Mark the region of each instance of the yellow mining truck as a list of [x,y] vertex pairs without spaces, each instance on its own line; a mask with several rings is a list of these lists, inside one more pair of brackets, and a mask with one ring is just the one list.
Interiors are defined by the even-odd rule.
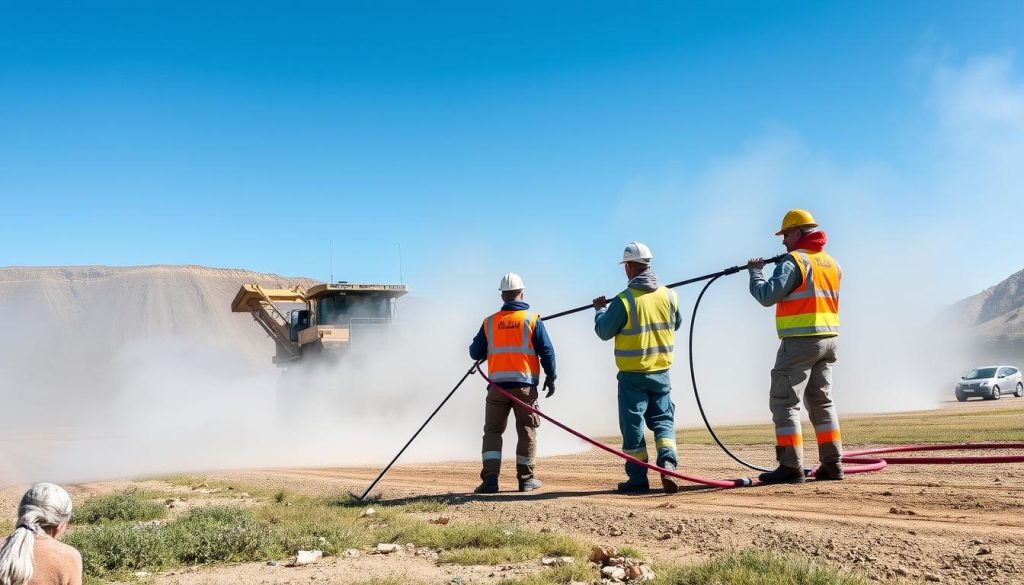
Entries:
[[386,330],[394,318],[396,300],[408,292],[405,285],[338,282],[315,285],[307,289],[297,286],[290,289],[273,289],[254,284],[243,284],[231,304],[232,312],[250,313],[276,343],[276,354],[273,358],[273,363],[286,368],[312,360],[337,359],[347,354],[365,338],[369,339],[373,331]]

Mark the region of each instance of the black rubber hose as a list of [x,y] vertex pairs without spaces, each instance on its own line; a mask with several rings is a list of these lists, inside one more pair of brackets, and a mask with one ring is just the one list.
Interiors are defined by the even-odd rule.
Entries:
[[736,462],[752,470],[770,473],[771,469],[760,467],[747,462],[730,451],[717,435],[709,421],[703,408],[696,380],[694,366],[694,328],[697,312],[704,294],[715,281],[727,273],[721,273],[708,281],[703,287],[696,300],[693,308],[689,330],[689,361],[691,382],[699,412],[708,431],[721,449]]
[[474,373],[481,361],[477,361],[469,369],[422,424],[402,448],[379,474],[360,496],[356,496],[358,500],[363,501],[370,492],[397,461],[406,450],[454,394],[470,375]]

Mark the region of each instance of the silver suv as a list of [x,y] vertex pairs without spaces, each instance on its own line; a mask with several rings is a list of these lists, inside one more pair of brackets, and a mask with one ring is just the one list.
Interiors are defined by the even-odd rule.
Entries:
[[1024,397],[1024,377],[1018,368],[1009,366],[990,366],[973,369],[967,375],[962,377],[960,382],[955,386],[955,394],[958,401],[962,402],[973,396],[996,400],[1003,394],[1012,392],[1016,397]]

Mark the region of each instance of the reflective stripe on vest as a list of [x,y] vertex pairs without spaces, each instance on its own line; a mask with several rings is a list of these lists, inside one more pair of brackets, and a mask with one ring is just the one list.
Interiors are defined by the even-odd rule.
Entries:
[[533,345],[533,335],[539,315],[525,310],[519,311],[500,311],[484,320],[483,326],[488,345],[488,369],[489,377],[496,382],[508,382],[538,385],[540,370],[539,360]]
[[614,344],[616,364],[620,371],[641,372],[662,371],[672,366],[675,335],[675,316],[677,311],[678,299],[676,293],[664,287],[660,287],[654,291],[642,291],[634,289],[627,289],[618,295],[626,310],[627,318],[625,327],[616,335]]
[[792,252],[802,279],[801,285],[776,304],[776,325],[779,338],[816,336],[821,337],[838,335],[840,326],[839,313],[839,294],[842,271],[837,262],[825,252],[812,253],[803,251]]

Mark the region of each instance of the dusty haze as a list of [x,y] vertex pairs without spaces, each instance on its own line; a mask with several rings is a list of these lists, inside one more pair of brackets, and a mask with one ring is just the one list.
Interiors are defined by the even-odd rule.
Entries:
[[[384,462],[397,450],[470,365],[465,351],[483,316],[500,306],[496,291],[478,294],[471,288],[461,300],[402,299],[399,323],[386,340],[368,343],[341,368],[308,371],[296,386],[305,390],[281,407],[278,394],[279,370],[270,364],[274,345],[249,315],[230,313],[230,302],[241,283],[255,282],[272,286],[310,285],[310,279],[192,266],[15,268],[0,270],[0,303],[9,319],[0,344],[0,368],[4,381],[0,404],[10,431],[0,447],[4,483],[49,479],[68,481],[162,472],[284,465],[339,465]],[[698,321],[697,365],[707,408],[717,422],[767,421],[764,388],[775,350],[770,313],[745,297],[745,273],[716,284]],[[614,365],[610,345],[593,336],[591,311],[548,323],[558,356],[560,383],[555,399],[541,402],[548,412],[589,433],[616,434]],[[859,411],[926,407],[936,403],[942,391],[920,376],[895,400],[884,386],[872,385],[902,360],[883,360],[887,348],[863,342],[853,326],[837,378],[842,390],[839,403]],[[406,460],[450,460],[478,458],[482,408],[482,381],[471,378],[407,454]],[[679,425],[697,423],[688,381],[683,327],[674,374]],[[545,314],[581,303],[578,294],[567,290],[553,295],[538,274],[531,288],[542,301],[533,307]],[[548,424],[541,428],[540,448],[543,455],[582,448],[582,444]],[[681,290],[686,322],[696,289]],[[370,347],[388,347],[388,351],[365,351]]]

